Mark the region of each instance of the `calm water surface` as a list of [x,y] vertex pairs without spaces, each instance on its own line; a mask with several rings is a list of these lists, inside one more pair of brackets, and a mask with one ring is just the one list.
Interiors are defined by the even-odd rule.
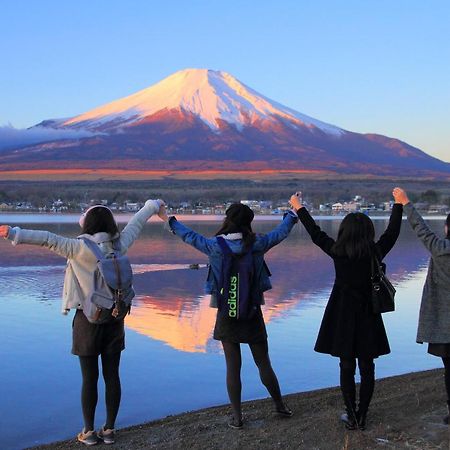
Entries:
[[[135,272],[135,287],[137,294],[132,313],[126,320],[126,350],[122,355],[121,371],[123,396],[117,424],[119,428],[176,413],[228,402],[224,380],[225,364],[220,344],[212,339],[215,311],[208,306],[210,299],[202,294],[206,270],[188,270],[186,264],[207,262],[206,257],[174,237],[158,222],[150,222],[129,253]],[[0,241],[0,327],[1,331],[0,360],[0,448],[17,448],[73,437],[82,427],[79,399],[80,376],[77,356],[70,355],[72,311],[68,317],[60,314],[65,260],[44,249],[25,245],[14,247],[7,241]],[[333,279],[332,261],[312,244],[302,226],[296,226],[288,239],[270,251],[266,258],[271,269],[274,289],[267,293],[264,314],[268,329],[271,358],[284,394],[338,385],[338,359],[312,351]],[[428,255],[404,221],[399,242],[386,259],[389,275],[397,290],[397,312],[383,315],[393,353],[376,360],[377,378],[438,367],[440,359],[427,355],[425,347],[414,343],[421,291],[425,279]],[[47,224],[47,216],[0,215],[0,223],[9,223],[29,228],[44,229],[67,236],[76,236],[79,230],[73,219],[61,218],[58,223]],[[243,346],[243,400],[266,397],[247,346]],[[189,224],[204,235],[213,235],[220,222],[202,220]],[[326,218],[318,222],[331,235],[336,236],[340,220]],[[276,225],[276,220],[255,222],[256,232],[267,232]],[[96,423],[99,428],[104,422],[103,391],[101,389]],[[386,219],[375,220],[378,237],[387,225]],[[433,229],[440,231],[444,220],[432,220]]]

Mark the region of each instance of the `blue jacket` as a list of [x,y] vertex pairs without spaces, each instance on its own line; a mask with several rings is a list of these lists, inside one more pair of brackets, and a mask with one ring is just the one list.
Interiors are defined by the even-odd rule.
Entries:
[[[222,269],[222,262],[223,254],[216,238],[207,238],[189,228],[172,216],[169,221],[170,230],[185,242],[208,256],[210,263],[204,292],[211,295],[211,307],[217,307],[218,280],[220,280]],[[255,277],[256,282],[254,286],[257,290],[255,297],[260,304],[264,304],[263,292],[273,288],[269,278],[271,274],[264,260],[264,254],[273,247],[285,239],[298,220],[297,215],[292,212],[289,212],[284,215],[282,223],[265,235],[257,235],[252,251],[254,263]],[[241,239],[230,239],[231,235],[226,235],[225,237],[229,246],[234,253],[241,253],[243,248]]]

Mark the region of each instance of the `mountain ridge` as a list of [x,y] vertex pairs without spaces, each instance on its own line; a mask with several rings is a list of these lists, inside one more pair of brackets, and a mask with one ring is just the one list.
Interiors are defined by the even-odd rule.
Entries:
[[112,169],[172,170],[176,171],[233,170],[283,170],[289,168],[295,171],[347,174],[375,174],[383,176],[450,176],[450,165],[400,140],[373,133],[362,134],[348,131],[305,115],[269,99],[225,72],[202,69],[187,69],[173,74],[150,87],[68,119],[54,119],[41,122],[37,127],[65,132],[80,131],[93,134],[85,137],[56,140],[4,150],[0,153],[0,170],[41,170],[47,168],[73,169],[77,168]]

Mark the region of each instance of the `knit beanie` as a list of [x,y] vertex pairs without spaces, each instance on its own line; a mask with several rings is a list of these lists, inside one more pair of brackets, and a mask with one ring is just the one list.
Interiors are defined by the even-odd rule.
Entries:
[[239,226],[249,227],[254,217],[253,211],[246,205],[239,203],[233,203],[226,211],[226,216],[234,225]]

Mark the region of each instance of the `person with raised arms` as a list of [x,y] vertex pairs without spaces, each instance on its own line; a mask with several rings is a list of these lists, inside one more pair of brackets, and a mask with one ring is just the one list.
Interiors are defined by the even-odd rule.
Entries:
[[[445,368],[444,375],[447,398],[447,409],[450,414],[450,213],[446,218],[444,226],[444,237],[439,237],[426,223],[410,201],[405,191],[400,188],[395,188],[394,193],[403,205],[408,221],[416,235],[431,255],[426,280],[423,289],[419,317],[416,342],[421,343],[428,342],[428,353],[435,356],[441,357]],[[449,413],[443,418],[444,424],[449,424]]]
[[[376,243],[373,221],[364,213],[349,213],[341,222],[336,240],[325,233],[316,223],[302,203],[299,193],[295,193],[290,199],[291,205],[297,212],[299,218],[314,243],[333,259],[335,271],[335,281],[324,314],[314,350],[340,358],[340,385],[346,411],[341,417],[347,429],[365,429],[368,410],[375,386],[375,370],[374,359],[391,352],[381,314],[373,312],[370,301],[372,285],[371,281],[373,256],[377,255],[380,261],[385,257],[395,244],[400,232],[402,216],[402,206],[399,199],[394,196],[395,201],[387,228]],[[356,409],[356,393],[355,380],[356,362],[357,360],[361,379],[359,394],[359,405]]]
[[[115,442],[115,423],[121,400],[121,387],[119,373],[119,367],[121,352],[125,347],[124,317],[128,311],[118,311],[118,300],[111,312],[97,308],[97,313],[110,314],[101,320],[99,314],[90,315],[87,311],[94,304],[90,301],[96,293],[96,287],[101,280],[98,270],[103,257],[110,256],[114,258],[111,262],[120,278],[121,271],[126,272],[127,266],[131,278],[131,268],[127,259],[123,264],[123,256],[136,239],[147,221],[153,214],[157,213],[164,204],[163,200],[147,200],[144,207],[139,210],[120,233],[111,210],[104,205],[96,205],[89,208],[80,218],[81,234],[78,238],[68,238],[45,231],[24,229],[7,225],[0,225],[0,236],[10,240],[13,245],[28,244],[43,246],[63,257],[67,258],[63,292],[62,313],[67,314],[71,308],[76,310],[73,321],[72,344],[72,354],[79,356],[82,378],[81,399],[84,427],[77,437],[78,441],[89,446],[97,444],[101,440],[108,445]],[[99,374],[98,359],[101,355],[103,377],[105,382],[106,422],[96,434],[94,426],[95,413],[98,397],[97,387]],[[122,300],[131,302],[132,295],[131,279],[126,291],[127,298]]]
[[241,342],[249,345],[254,361],[258,367],[261,380],[275,403],[275,413],[283,417],[292,417],[292,412],[283,401],[277,377],[272,367],[268,351],[267,334],[261,307],[264,303],[264,292],[271,288],[270,273],[264,259],[264,254],[287,237],[297,220],[297,216],[291,211],[285,214],[282,223],[270,232],[263,235],[255,234],[252,229],[253,212],[246,204],[234,203],[226,211],[226,217],[214,237],[208,238],[190,229],[174,217],[168,217],[162,206],[159,216],[168,223],[171,231],[185,242],[208,256],[210,265],[206,283],[206,293],[212,294],[210,306],[218,309],[213,338],[222,342],[226,364],[226,385],[232,408],[233,416],[228,425],[235,430],[244,427],[241,406]]

